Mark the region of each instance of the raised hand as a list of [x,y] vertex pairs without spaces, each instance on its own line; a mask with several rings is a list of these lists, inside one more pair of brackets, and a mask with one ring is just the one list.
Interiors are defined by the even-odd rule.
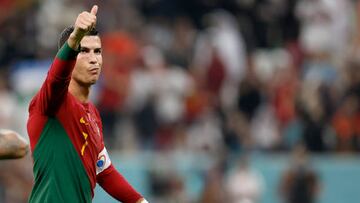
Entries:
[[96,15],[98,10],[98,6],[94,5],[91,10],[90,12],[84,11],[78,15],[74,25],[74,30],[71,34],[68,40],[68,43],[71,48],[76,49],[77,49],[82,39],[96,24]]

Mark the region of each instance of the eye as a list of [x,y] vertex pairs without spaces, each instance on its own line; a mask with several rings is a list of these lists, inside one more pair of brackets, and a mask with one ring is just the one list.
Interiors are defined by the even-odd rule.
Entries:
[[86,47],[80,47],[80,53],[89,53],[90,51],[90,49]]
[[103,53],[102,52],[102,50],[100,49],[96,49],[95,48],[94,53],[99,54]]

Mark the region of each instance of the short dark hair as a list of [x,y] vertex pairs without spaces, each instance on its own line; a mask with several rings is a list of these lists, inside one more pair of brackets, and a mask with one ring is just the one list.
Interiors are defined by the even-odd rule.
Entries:
[[[67,27],[61,32],[58,42],[58,48],[59,50],[68,39],[71,33],[73,32],[74,28],[73,26],[69,26],[71,27]],[[98,36],[99,34],[99,33],[94,26],[86,35],[89,36]]]

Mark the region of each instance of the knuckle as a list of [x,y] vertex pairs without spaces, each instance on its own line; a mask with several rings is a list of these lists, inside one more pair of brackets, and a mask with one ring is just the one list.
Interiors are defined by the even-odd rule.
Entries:
[[83,18],[86,17],[87,13],[85,11],[81,13],[80,12],[79,17]]

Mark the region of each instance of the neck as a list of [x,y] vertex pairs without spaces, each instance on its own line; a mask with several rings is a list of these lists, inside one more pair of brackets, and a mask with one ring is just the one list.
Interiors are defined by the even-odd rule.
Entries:
[[89,95],[90,91],[90,86],[87,86],[79,84],[79,83],[72,79],[70,82],[69,87],[69,92],[76,98],[81,102],[83,103],[88,102]]

